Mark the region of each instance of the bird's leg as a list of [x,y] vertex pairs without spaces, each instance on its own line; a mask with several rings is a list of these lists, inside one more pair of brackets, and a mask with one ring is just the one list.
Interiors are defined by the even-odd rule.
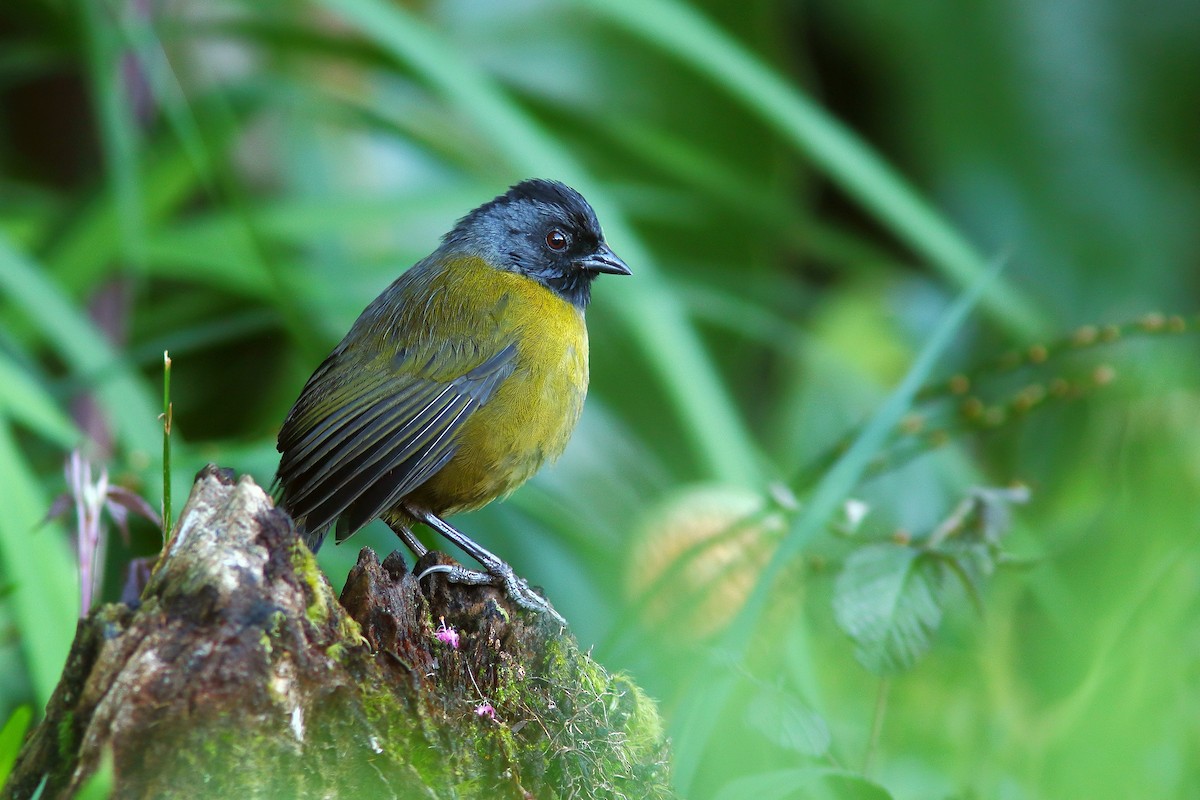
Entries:
[[436,572],[445,573],[451,582],[467,585],[482,585],[503,586],[512,600],[522,607],[547,614],[565,627],[566,621],[550,604],[547,600],[532,590],[526,581],[515,574],[511,566],[433,513],[413,506],[405,505],[404,510],[414,518],[426,524],[464,551],[483,566],[486,571],[471,570],[459,565],[433,565],[417,576],[419,581]]
[[417,539],[408,525],[401,521],[396,519],[387,519],[385,521],[388,526],[414,555],[418,559],[424,556],[429,550]]

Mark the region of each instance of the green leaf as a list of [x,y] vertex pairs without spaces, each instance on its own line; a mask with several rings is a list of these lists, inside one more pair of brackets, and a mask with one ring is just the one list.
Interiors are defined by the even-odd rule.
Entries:
[[774,687],[765,687],[747,705],[746,716],[748,724],[762,733],[779,746],[806,756],[817,757],[827,754],[831,741],[830,731],[823,717],[791,694]]
[[1012,524],[1012,505],[1029,501],[1029,489],[1020,485],[1012,487],[976,487],[931,534],[925,544],[926,551],[936,557],[952,571],[962,583],[976,607],[982,612],[984,588],[1003,556],[1001,545]]
[[35,475],[21,455],[4,414],[0,414],[0,484],[3,488],[4,507],[0,517],[0,570],[14,585],[11,595],[5,599],[20,633],[20,644],[39,705],[48,702],[58,680],[75,632],[79,606],[78,571],[65,539],[56,527],[40,524],[50,505],[41,490]]
[[[123,245],[120,233],[120,213],[111,192],[101,192],[88,204],[65,230],[46,231],[46,236],[51,237],[50,248],[42,259],[47,270],[67,292],[82,291],[104,278],[114,260],[118,258]],[[196,187],[196,175],[185,153],[174,148],[151,160],[143,169],[140,196],[143,211],[152,223],[159,221],[182,203]]]
[[0,351],[0,410],[37,433],[66,449],[70,449],[78,442],[80,434],[74,424],[60,410],[54,400],[32,377]]
[[[840,187],[955,284],[969,287],[987,273],[987,264],[966,239],[877,154],[848,129],[697,10],[676,0],[575,0],[696,69],[779,131],[782,137],[806,155]],[[1025,338],[1046,333],[1047,322],[1016,289],[999,281],[981,304],[1004,328]]]
[[[92,323],[74,307],[40,267],[0,235],[0,288],[6,292],[67,364],[78,374],[93,377],[95,388],[112,420],[117,434],[130,454],[143,453],[152,466],[159,450],[157,409],[147,388],[136,374],[122,361]],[[97,369],[103,369],[103,375],[97,375]]]
[[4,786],[21,747],[24,735],[29,726],[33,716],[31,708],[25,704],[16,708],[0,730],[0,786]]
[[[919,387],[928,380],[937,362],[1002,264],[998,264],[958,298],[946,311],[902,381],[888,396],[848,449],[824,475],[799,513],[786,537],[781,541],[734,624],[730,626],[722,643],[724,657],[738,659],[747,649],[769,602],[771,588],[781,572],[824,527],[861,478],[895,426],[910,407]],[[676,738],[675,772],[677,785],[687,792],[704,756],[702,746],[716,726],[718,717],[731,696],[735,682],[732,671],[714,673],[714,678],[682,705],[676,716],[675,731],[689,733]],[[798,653],[793,668],[801,674],[812,674],[813,666],[802,664]]]
[[91,96],[99,123],[100,143],[105,157],[106,177],[116,203],[120,250],[122,259],[139,267],[144,263],[146,221],[142,182],[139,175],[139,139],[124,74],[120,66],[123,54],[117,27],[109,16],[110,6],[91,0],[76,0],[77,18],[80,24],[86,57],[85,65],[90,84]]
[[891,800],[892,795],[881,786],[859,775],[842,770],[823,768],[799,768],[765,771],[730,782],[717,793],[716,800],[744,800],[749,797],[758,800],[785,800],[789,798],[802,798],[806,800]]
[[929,648],[942,617],[941,591],[942,575],[937,560],[911,547],[892,544],[877,544],[862,548],[848,558],[835,584],[834,611],[839,626],[855,640],[855,656],[868,670],[879,675],[895,674],[910,669]]

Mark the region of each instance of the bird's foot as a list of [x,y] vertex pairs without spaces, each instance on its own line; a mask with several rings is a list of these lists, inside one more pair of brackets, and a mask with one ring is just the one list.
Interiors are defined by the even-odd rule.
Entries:
[[457,564],[439,564],[428,567],[417,576],[418,582],[433,573],[444,573],[450,582],[459,584],[476,586],[481,585],[502,586],[513,601],[523,608],[537,612],[546,614],[565,627],[567,622],[546,599],[533,590],[524,579],[520,578],[506,562],[498,561],[488,565],[489,571],[472,570]]

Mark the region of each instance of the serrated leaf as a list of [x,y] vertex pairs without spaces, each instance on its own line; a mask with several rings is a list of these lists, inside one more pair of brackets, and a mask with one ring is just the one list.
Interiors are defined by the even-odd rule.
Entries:
[[862,548],[850,556],[836,581],[833,605],[837,623],[856,642],[855,657],[870,671],[879,675],[894,674],[909,669],[929,648],[942,617],[941,591],[942,568],[935,559],[913,548],[894,544],[878,544]]
[[983,596],[986,583],[996,569],[996,554],[992,547],[978,543],[973,544],[959,543],[932,552],[955,576],[961,584],[978,612],[982,614],[984,609]]
[[829,729],[823,717],[791,694],[773,687],[766,687],[757,694],[748,705],[746,713],[747,723],[779,746],[806,756],[817,757],[826,754],[832,741]]

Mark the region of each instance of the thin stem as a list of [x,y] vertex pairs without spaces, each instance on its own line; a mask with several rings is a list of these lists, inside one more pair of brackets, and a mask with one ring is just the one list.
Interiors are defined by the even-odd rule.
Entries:
[[891,677],[882,677],[879,684],[873,715],[870,736],[867,747],[862,770],[864,777],[869,777],[873,767],[873,763],[877,750],[882,731],[890,689]]
[[163,451],[162,455],[163,465],[163,498],[162,517],[164,542],[169,537],[172,525],[170,445],[169,438],[171,430],[173,409],[170,399],[170,379],[172,362],[168,352],[164,350],[163,357],[163,438],[162,443]]

